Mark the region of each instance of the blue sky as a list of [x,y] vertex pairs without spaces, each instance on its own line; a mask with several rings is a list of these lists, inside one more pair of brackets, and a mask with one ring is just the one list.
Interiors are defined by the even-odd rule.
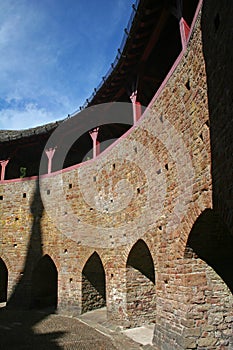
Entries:
[[0,0],[0,129],[23,129],[62,119],[77,110],[91,94],[106,73],[115,58],[131,13],[134,0]]

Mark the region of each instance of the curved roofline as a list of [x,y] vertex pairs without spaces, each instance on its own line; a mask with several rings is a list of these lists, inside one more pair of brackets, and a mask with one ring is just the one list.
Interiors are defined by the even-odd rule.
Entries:
[[132,11],[127,25],[124,30],[124,34],[119,49],[118,47],[118,52],[114,61],[111,65],[104,77],[102,77],[102,80],[96,88],[94,88],[94,92],[90,95],[79,109],[75,110],[72,114],[68,114],[68,117],[57,121],[31,128],[24,129],[8,130],[0,130],[0,142],[10,141],[25,137],[31,136],[35,134],[43,134],[43,133],[51,130],[59,125],[59,124],[67,119],[72,117],[87,107],[98,91],[103,85],[104,83],[110,76],[116,68],[117,64],[122,57],[124,49],[126,45],[132,25],[138,9],[139,4],[141,0],[136,0],[132,7],[133,11]]
[[48,132],[53,130],[65,120],[65,119],[45,124],[35,127],[26,129],[12,130],[0,130],[0,142],[4,142],[11,141],[24,138],[33,136],[34,135],[38,135],[45,134]]
[[[61,123],[67,119],[76,116],[78,113],[86,108],[95,104],[93,100],[104,86],[108,79],[110,79],[117,71],[119,63],[127,62],[127,47],[128,43],[132,36],[131,33],[134,26],[133,24],[137,25],[137,21],[135,19],[142,9],[145,2],[144,0],[136,0],[132,6],[133,10],[131,14],[126,28],[125,29],[121,44],[115,59],[106,74],[102,79],[102,80],[89,98],[87,98],[83,105],[77,110],[70,114],[65,118],[58,121],[38,126],[33,128],[13,130],[0,130],[0,142],[5,142],[30,137],[34,135],[45,134],[50,131],[54,129]],[[162,5],[158,2],[158,9]]]
[[110,76],[116,68],[119,61],[123,56],[123,52],[130,34],[133,22],[137,13],[140,1],[141,0],[136,0],[134,4],[132,6],[133,10],[130,16],[127,26],[124,30],[124,34],[119,49],[118,47],[118,52],[113,63],[111,63],[111,65],[105,76],[102,77],[102,80],[96,88],[95,88],[93,93],[86,100],[82,106],[80,106],[79,110],[76,111],[71,115],[69,116],[71,117],[75,115],[78,111],[83,109],[89,106],[91,103],[97,92],[102,87],[105,82]]
[[[68,172],[74,170],[91,163],[98,161],[99,158],[102,157],[113,148],[121,142],[121,140],[125,138],[145,119],[148,112],[152,105],[162,92],[168,81],[184,56],[187,47],[183,47],[183,48],[164,80],[159,89],[156,93],[152,99],[150,103],[139,120],[125,133],[114,142],[106,149],[102,152],[95,158],[81,163],[76,164],[60,170],[52,172],[49,174],[44,174],[40,176],[40,177],[45,178],[54,176]],[[187,45],[192,35],[193,30],[199,14],[204,0],[199,0],[199,2],[194,15],[189,35],[187,39]],[[12,179],[0,181],[0,183],[6,183],[19,182],[31,180],[38,180],[39,175],[35,176],[22,178]],[[55,123],[50,123],[53,124]]]

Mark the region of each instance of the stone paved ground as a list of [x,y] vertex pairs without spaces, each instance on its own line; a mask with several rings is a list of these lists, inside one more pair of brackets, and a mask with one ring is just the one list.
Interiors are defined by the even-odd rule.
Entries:
[[71,350],[75,349],[86,350],[131,350],[143,349],[143,347],[118,332],[112,332],[110,335],[101,333],[95,329],[74,318],[64,317],[59,315],[34,311],[13,311],[4,308],[0,310],[0,350],[23,350]]

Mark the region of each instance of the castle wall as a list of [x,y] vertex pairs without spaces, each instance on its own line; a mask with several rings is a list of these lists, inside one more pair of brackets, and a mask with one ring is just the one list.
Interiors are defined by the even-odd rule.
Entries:
[[[8,269],[8,305],[30,306],[32,273],[40,258],[46,254],[50,256],[58,270],[58,311],[68,314],[80,314],[82,310],[82,271],[89,257],[96,251],[101,259],[105,273],[107,314],[109,319],[124,326],[139,325],[149,321],[155,324],[154,342],[161,350],[188,349],[230,349],[232,324],[232,295],[229,289],[211,267],[191,250],[188,255],[187,240],[196,221],[207,208],[212,209],[214,205],[212,198],[213,188],[211,169],[210,117],[208,103],[208,90],[202,41],[201,20],[200,14],[186,52],[161,92],[152,102],[144,116],[136,126],[112,148],[93,161],[64,172],[43,178],[38,186],[37,180],[10,181],[0,184],[1,206],[1,240],[0,255]],[[154,286],[146,283],[145,277],[127,267],[128,257],[133,245],[142,238],[152,255],[156,277]],[[132,307],[139,279],[142,287],[137,296],[149,311],[149,298],[153,306],[153,312],[144,312]],[[143,294],[144,286],[150,290]]]

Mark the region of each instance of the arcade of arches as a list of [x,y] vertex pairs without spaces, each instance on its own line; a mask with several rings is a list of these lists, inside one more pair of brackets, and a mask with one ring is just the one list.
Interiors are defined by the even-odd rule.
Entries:
[[[162,294],[157,288],[162,282],[163,274],[156,272],[155,263],[149,248],[143,239],[139,239],[131,248],[127,255],[124,270],[125,278],[120,283],[125,286],[126,308],[124,317],[126,322],[122,322],[128,327],[137,326],[147,323],[156,324],[154,338],[157,345],[163,347],[164,341],[171,339],[171,330],[168,326],[167,317],[163,318],[158,313],[159,309],[157,303],[166,305],[163,315],[170,314],[169,325],[171,326],[177,311],[171,309],[171,289],[179,295],[176,302],[183,320],[189,325],[188,329],[199,335],[190,337],[185,328],[179,337],[173,333],[173,341],[181,346],[181,350],[187,348],[187,341],[191,344],[197,343],[201,344],[217,344],[216,333],[221,341],[229,342],[229,333],[231,329],[231,312],[233,304],[231,295],[233,275],[232,268],[232,238],[222,219],[212,209],[206,209],[195,222],[188,237],[183,260],[173,261],[176,270],[180,270],[179,279],[173,281],[173,277],[179,277],[171,274],[165,282]],[[110,302],[107,292],[111,286],[107,277],[110,273],[108,264],[104,267],[99,254],[95,251],[86,261],[81,273],[80,314],[103,307]],[[49,255],[44,255],[37,263],[32,273],[31,308],[39,309],[44,308],[57,309],[59,294],[58,286],[59,272],[53,261]],[[7,287],[8,273],[5,263],[0,258],[0,302],[7,302]],[[200,338],[201,326],[203,322],[209,338],[204,337]],[[152,250],[156,253],[156,246]]]

